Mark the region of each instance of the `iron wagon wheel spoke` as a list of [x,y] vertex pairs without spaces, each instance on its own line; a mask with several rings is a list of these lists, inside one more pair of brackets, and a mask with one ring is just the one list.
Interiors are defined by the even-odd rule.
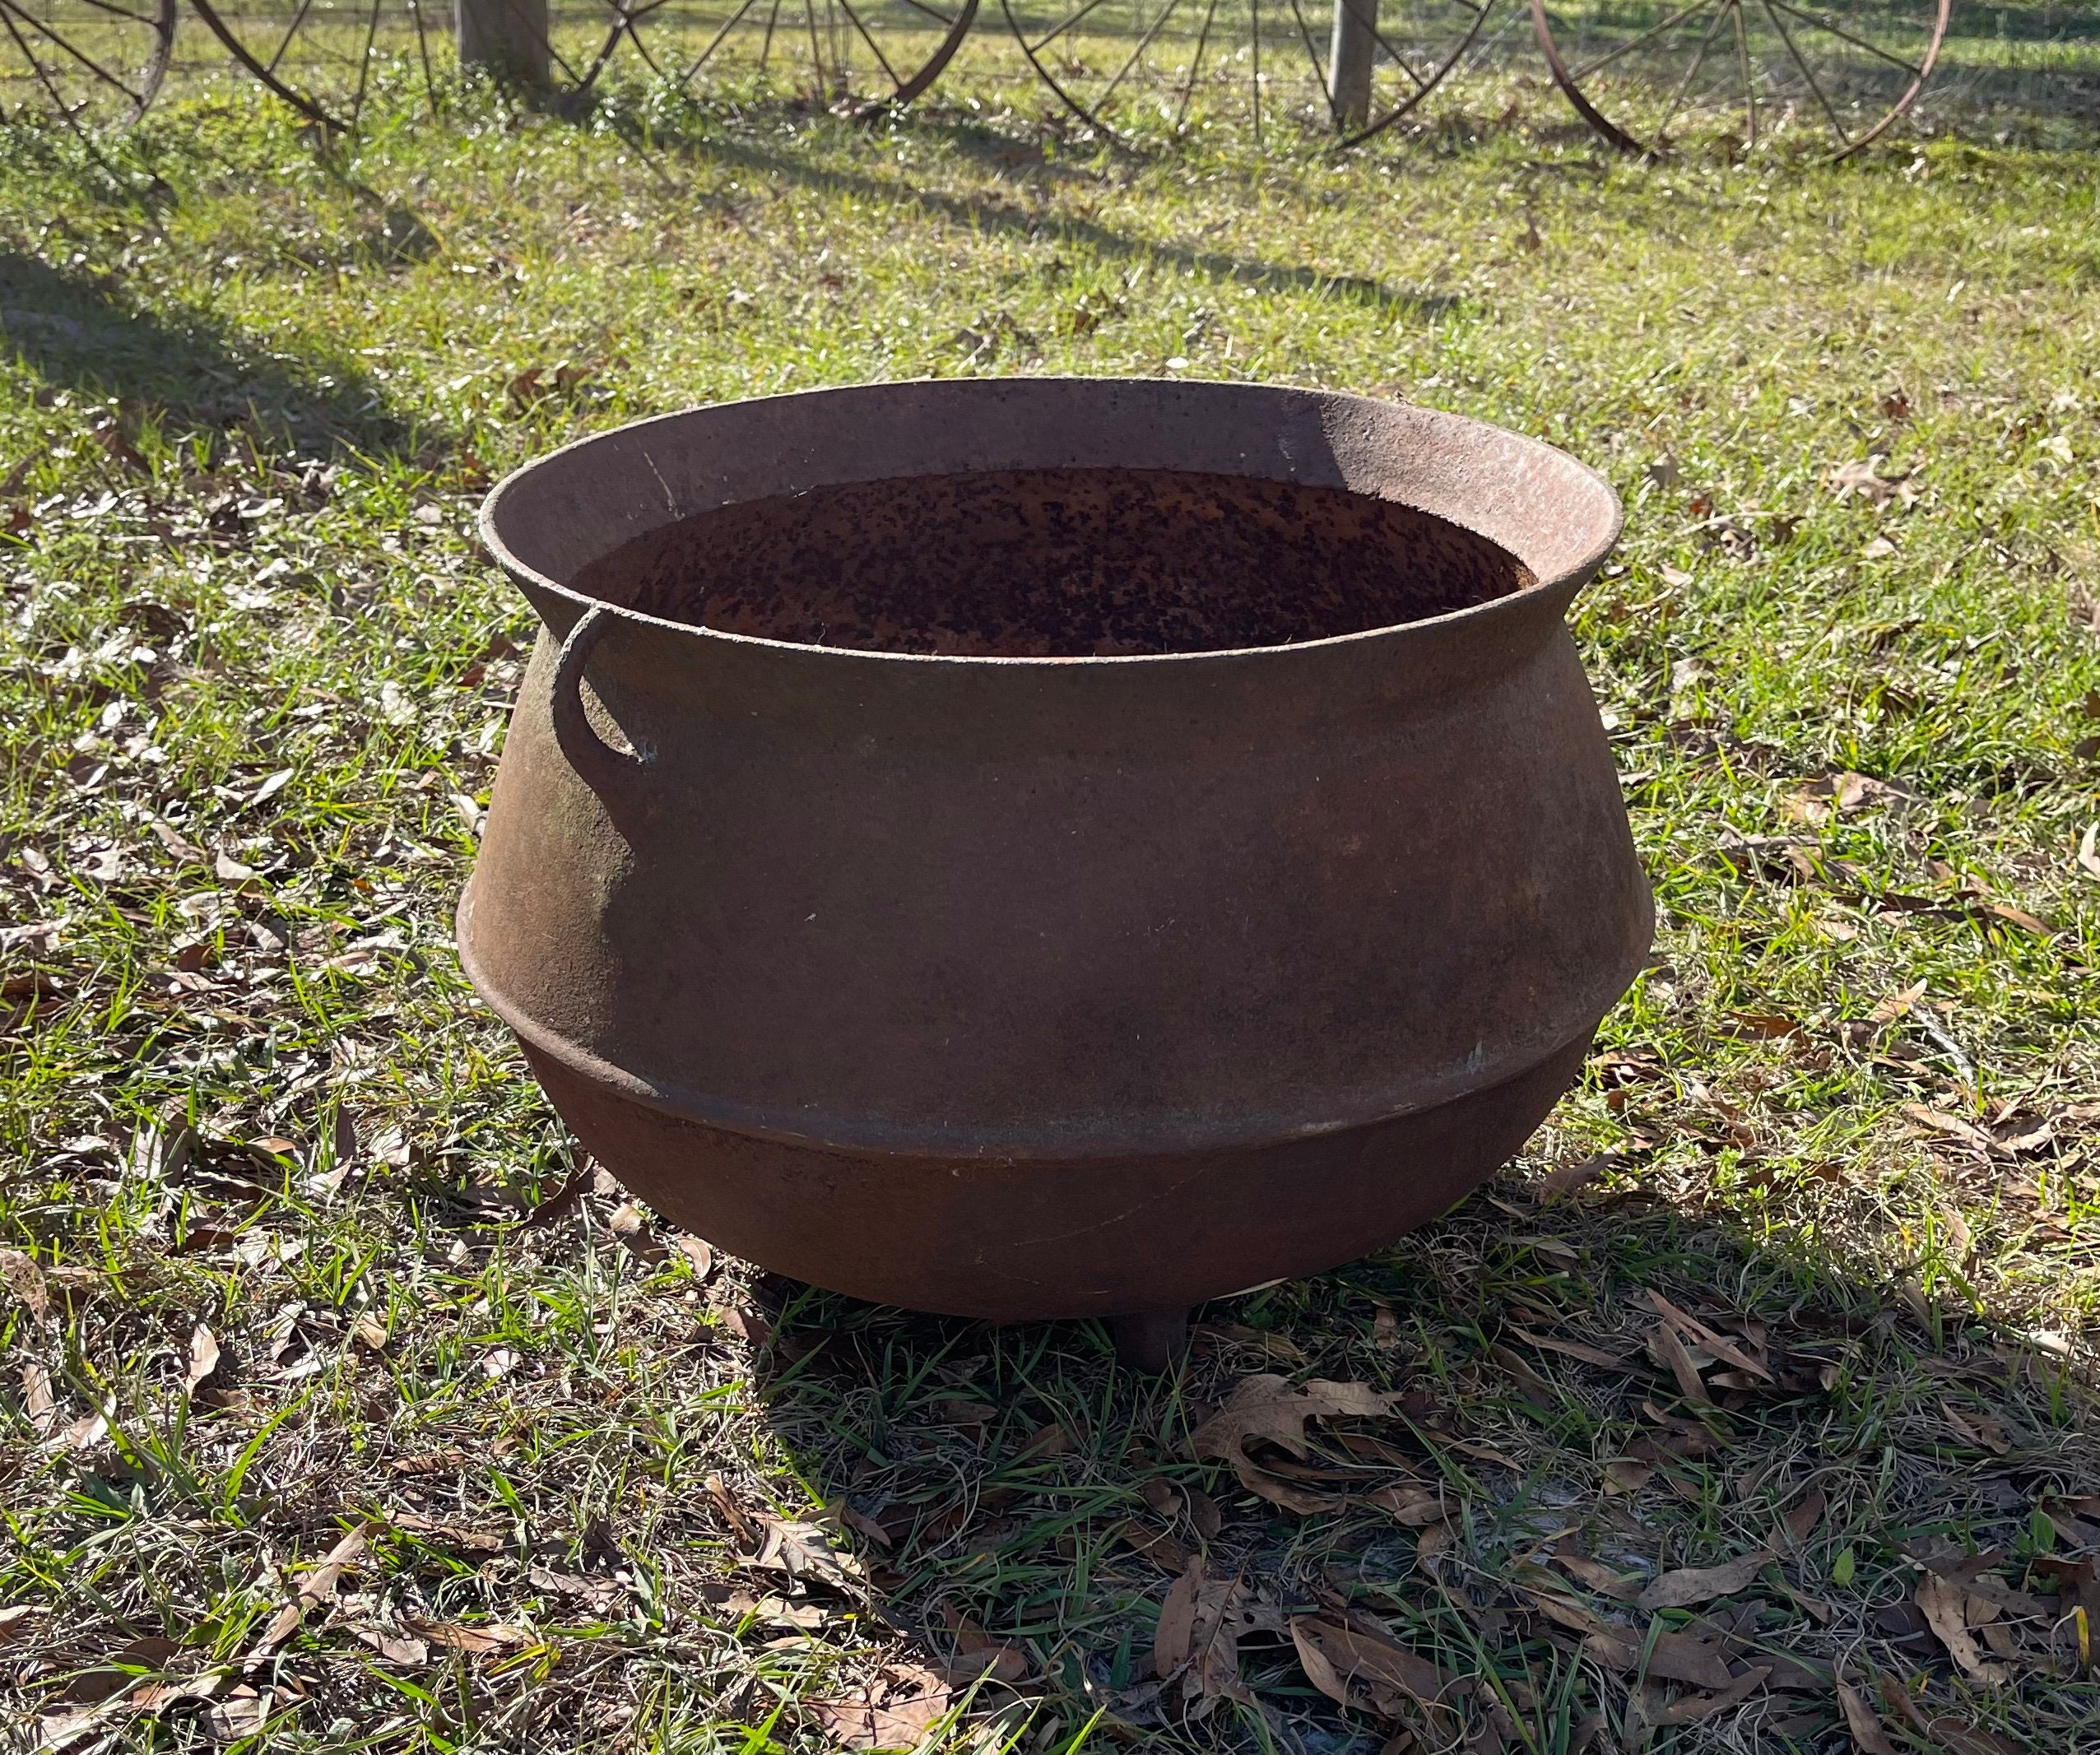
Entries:
[[1698,51],[1675,90],[1660,123],[1654,132],[1655,142],[1659,146],[1666,136],[1670,124],[1682,104],[1703,64],[1727,9],[1729,0],[1724,0],[1702,38]]
[[953,13],[944,13],[920,0],[905,0],[905,2],[947,29],[954,29],[959,15]]
[[1289,0],[1313,71],[1329,113],[1331,126],[1339,132],[1342,127],[1341,117],[1325,69],[1322,63],[1299,0]]
[[1024,39],[1023,45],[1032,58],[1034,53],[1047,47],[1060,35],[1073,28],[1103,3],[1104,0],[1085,0],[1085,3],[1035,44],[1029,46]]
[[442,107],[435,85],[430,55],[428,40],[420,0],[405,0],[416,34],[418,52],[425,84],[426,98],[434,113],[441,111]]
[[299,31],[313,3],[313,0],[302,0],[295,14],[267,64],[267,72],[274,74],[284,55]]
[[39,22],[20,14],[12,7],[0,8],[0,23],[5,26],[39,85],[44,88],[56,113],[71,130],[85,140],[86,137],[79,119],[16,26],[17,16],[33,25]]
[[1259,0],[1251,0],[1251,44],[1252,109],[1253,127],[1257,151],[1261,150],[1262,144],[1262,119]]
[[1120,140],[1118,131],[1108,126],[1098,114],[1067,89],[1039,57],[1039,49],[1076,24],[1101,1],[1089,0],[1080,12],[1066,19],[1038,44],[1032,46],[1013,10],[1013,0],[1001,0],[1001,9],[1018,46],[1039,79],[1071,112],[1110,140]]
[[[44,21],[12,6],[7,12],[90,72],[96,79],[137,103],[143,100],[124,83],[121,76],[109,72],[88,54],[50,27]],[[22,52],[34,67],[42,69],[43,63],[36,59],[25,43]]]
[[802,0],[806,29],[810,43],[819,92],[824,91],[824,68],[821,49],[819,42],[815,16],[816,0]]
[[644,41],[639,27],[647,16],[657,8],[654,5],[630,11],[616,8],[616,23],[585,76],[586,86],[593,85],[623,38],[632,43],[637,53],[659,80],[667,80],[670,77]]
[[1491,13],[1494,0],[1488,0],[1488,3],[1477,9],[1475,18],[1451,55],[1438,67],[1426,86],[1355,134],[1346,137],[1340,144],[1345,148],[1360,145],[1382,132],[1408,116],[1465,58],[1482,32]]
[[340,132],[347,132],[343,123],[329,111],[284,82],[262,64],[226,25],[210,0],[191,0],[192,7],[235,58],[279,97],[320,126]]
[[374,0],[363,52],[360,60],[358,81],[351,105],[351,118],[354,125],[360,120],[368,88],[373,52],[383,0]]
[[[53,78],[17,27],[16,18],[21,16],[13,7],[0,7],[0,20],[30,67],[38,84],[43,88],[55,114],[95,163],[116,181],[124,181],[123,174],[100,150],[73,105],[69,104]],[[130,95],[128,90],[120,85],[116,88]]]
[[1849,32],[1825,18],[1782,0],[1771,2],[1805,24],[1823,30],[1912,75],[1921,81],[1928,72],[1930,63],[1921,67]]
[[1747,147],[1755,147],[1758,137],[1758,120],[1754,83],[1749,49],[1742,0],[1735,0],[1731,9],[1733,14],[1740,72],[1743,83],[1746,111]]
[[1657,24],[1568,74],[1568,78],[1578,84],[1649,40],[1671,30],[1710,4],[1714,0],[1693,0]]
[[758,70],[762,76],[769,61],[770,52],[774,39],[783,0],[773,0],[763,37]]
[[1136,64],[1181,4],[1182,0],[1168,0],[1167,3],[1152,25],[1146,31],[1122,66],[1094,100],[1097,106],[1104,105],[1124,78]]
[[836,0],[861,38],[865,42],[894,88],[900,90],[905,82],[894,71],[879,46],[848,0]]
[[1389,59],[1415,85],[1417,97],[1425,93],[1435,81],[1433,76],[1427,79],[1419,73],[1397,49],[1373,24],[1369,30],[1375,44],[1384,51]]
[[[743,0],[676,82],[682,88],[689,86],[691,81],[705,65],[736,26],[753,10],[758,0]],[[764,42],[769,49],[773,26],[769,20]],[[781,0],[774,0],[773,16],[776,19]],[[760,64],[762,71],[765,57],[762,51]]]
[[1197,83],[1209,35],[1214,22],[1220,0],[1210,0],[1200,31],[1188,77],[1184,85],[1173,123],[1178,132],[1185,124],[1189,105]]
[[1773,7],[1771,0],[1761,0],[1787,50],[1824,111],[1833,129],[1844,145],[1849,148],[1852,142],[1810,66],[1801,54],[1785,21]]

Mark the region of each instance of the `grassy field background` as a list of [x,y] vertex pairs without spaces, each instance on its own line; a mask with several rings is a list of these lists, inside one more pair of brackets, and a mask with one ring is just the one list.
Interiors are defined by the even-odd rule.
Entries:
[[[1461,103],[1356,159],[1213,135],[1157,156],[1106,152],[964,73],[913,118],[854,123],[782,95],[692,106],[620,90],[580,119],[459,94],[444,128],[382,104],[355,146],[331,155],[242,87],[185,89],[104,170],[49,132],[0,134],[0,1741],[11,1748],[761,1751],[887,1745],[993,1749],[2016,1751],[2100,1747],[2100,1463],[2086,1384],[2100,1322],[2100,156],[2049,127],[1889,145],[1844,168],[1703,155],[1640,166],[1601,154],[1536,86],[1525,103]],[[579,432],[704,401],[877,378],[1017,371],[1246,377],[1413,398],[1540,434],[1607,471],[1628,503],[1627,541],[1577,619],[1661,914],[1654,964],[1605,1027],[1587,1079],[1496,1185],[1378,1257],[1210,1307],[1181,1377],[1119,1374],[1092,1326],[984,1327],[859,1306],[714,1259],[591,1176],[456,967],[449,931],[532,622],[474,546],[472,513],[492,476]],[[1220,1446],[1219,1409],[1281,1443]]]

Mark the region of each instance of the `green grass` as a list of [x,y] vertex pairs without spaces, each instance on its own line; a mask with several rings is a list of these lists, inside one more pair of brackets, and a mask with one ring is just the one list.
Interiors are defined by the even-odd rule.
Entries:
[[[630,91],[569,122],[462,95],[442,129],[394,108],[333,159],[239,87],[177,93],[118,160],[163,180],[139,197],[50,132],[0,135],[0,754],[2,1246],[9,1247],[0,1386],[0,1738],[109,1748],[782,1750],[828,1747],[823,1702],[894,1668],[953,1660],[959,1617],[1020,1651],[940,1736],[953,1748],[1842,1748],[1837,1664],[1902,1748],[2073,1749],[2100,1739],[2075,1615],[2100,1479],[2085,1381],[2100,1323],[2100,875],[2079,857],[2100,815],[2100,157],[2090,150],[1896,142],[1846,168],[1699,157],[1645,168],[1601,155],[1540,95],[1456,109],[1350,161],[1218,131],[1157,156],[1106,153],[963,76],[913,118],[857,125],[778,98],[681,107]],[[1161,1382],[1118,1374],[1091,1326],[987,1327],[876,1309],[614,1234],[612,1193],[523,1223],[571,1173],[564,1133],[454,963],[449,928],[532,619],[473,546],[471,512],[491,476],[577,434],[700,401],[887,377],[1023,371],[1242,376],[1411,397],[1538,433],[1606,470],[1628,502],[1626,543],[1577,615],[1661,913],[1655,964],[1606,1024],[1590,1075],[1498,1184],[1378,1257],[1215,1306],[1187,1373]],[[1391,1416],[1336,1424],[1321,1455],[1444,1494],[1428,1534],[1371,1508],[1292,1514],[1191,1451],[1190,1427],[1262,1368],[1408,1392]],[[1251,1591],[1244,1694],[1202,1712],[1150,1684],[1156,1618],[1182,1551]],[[1281,1627],[1311,1613],[1381,1632],[1474,1687],[1447,1709],[1343,1710],[1317,1692]],[[1912,1613],[1917,1553],[1989,1553],[1982,1591],[2013,1598],[2002,1680],[1964,1673]],[[1703,1721],[1670,1723],[1684,1688],[1600,1660],[1591,1622],[1652,1653],[1699,1617],[1725,1655],[1792,1664]],[[743,1563],[722,1499],[747,1517],[825,1518],[864,1576],[806,1589]],[[1690,1386],[1645,1353],[1655,1291],[1765,1358],[1775,1381]],[[1587,1579],[1719,1564],[1770,1543],[1760,1576],[1721,1604],[1638,1612]],[[1540,1179],[1604,1153],[1603,1174],[1557,1201]],[[352,1530],[366,1540],[332,1586],[309,1571]],[[1833,471],[1876,457],[1878,489],[1838,496]],[[201,1322],[222,1357],[187,1396]]]

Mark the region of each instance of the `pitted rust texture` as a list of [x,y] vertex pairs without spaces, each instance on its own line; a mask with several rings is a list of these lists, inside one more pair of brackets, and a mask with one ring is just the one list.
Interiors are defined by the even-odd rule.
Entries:
[[1042,470],[874,481],[740,504],[704,513],[634,540],[583,569],[575,589],[610,603],[718,631],[807,644],[890,652],[1012,657],[1136,656],[1275,646],[1397,625],[1486,602],[1536,583],[1520,561],[1484,537],[1403,504],[1332,488],[1210,474],[1105,470]]

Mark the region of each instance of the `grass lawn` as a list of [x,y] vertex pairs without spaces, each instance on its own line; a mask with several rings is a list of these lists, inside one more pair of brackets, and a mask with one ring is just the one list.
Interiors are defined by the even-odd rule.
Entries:
[[[2100,153],[2061,142],[1893,142],[1849,165],[1607,157],[1539,89],[1452,109],[1349,161],[1218,132],[1157,156],[1105,152],[966,63],[908,119],[857,124],[780,98],[681,108],[630,94],[581,123],[462,96],[442,129],[383,103],[355,151],[331,159],[243,86],[181,90],[121,152],[164,180],[127,194],[60,136],[0,132],[0,1747],[768,1752],[894,1743],[973,1749],[2025,1751],[2100,1748],[2100,1460],[2086,1382],[2100,1324]],[[1550,1124],[1489,1189],[1375,1258],[1210,1307],[1187,1371],[1161,1381],[1119,1373],[1093,1326],[983,1326],[863,1306],[710,1258],[579,1167],[513,1045],[459,975],[449,932],[532,621],[474,545],[472,513],[493,476],[577,434],[698,402],[878,378],[1016,371],[1247,377],[1410,397],[1541,434],[1608,471],[1630,510],[1621,555],[1580,602],[1578,628],[1660,905],[1656,955]],[[1222,1457],[1196,1429],[1267,1393],[1271,1429],[1308,1448]]]

